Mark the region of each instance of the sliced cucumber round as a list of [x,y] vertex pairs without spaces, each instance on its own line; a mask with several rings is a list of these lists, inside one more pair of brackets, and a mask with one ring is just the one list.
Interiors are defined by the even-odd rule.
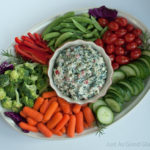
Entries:
[[106,103],[101,99],[97,100],[94,104],[93,102],[93,112],[96,112],[97,108],[102,105],[106,105]]
[[141,76],[139,68],[135,65],[135,64],[131,63],[127,65],[129,66],[135,70],[137,78],[138,77],[140,77]]
[[98,107],[98,108],[96,112],[96,116],[98,121],[102,124],[107,125],[112,123],[114,119],[114,115],[110,108],[106,106],[102,106]]
[[125,77],[125,73],[124,72],[120,70],[116,70],[113,74],[112,81],[112,83],[117,83],[119,81],[124,79]]
[[142,50],[142,55],[149,56],[150,58],[150,51],[148,50],[144,50],[143,52]]
[[136,73],[134,69],[128,65],[123,65],[125,66],[121,66],[120,69],[122,71],[126,74],[127,77],[134,76],[136,76]]

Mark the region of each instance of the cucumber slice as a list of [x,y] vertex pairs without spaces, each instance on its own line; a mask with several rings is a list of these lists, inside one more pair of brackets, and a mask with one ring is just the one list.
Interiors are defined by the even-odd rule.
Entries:
[[98,100],[94,103],[93,104],[93,112],[96,112],[97,108],[102,105],[106,105],[106,103],[101,99],[99,100]]
[[117,84],[123,85],[130,90],[131,94],[134,95],[135,95],[134,90],[134,89],[129,81],[125,80],[120,82]]
[[142,55],[149,56],[150,58],[150,51],[148,50],[144,50],[143,52],[142,50]]
[[118,102],[113,98],[109,97],[111,98],[105,98],[105,101],[107,104],[111,109],[113,111],[118,113],[121,112],[122,108],[122,104]]
[[114,119],[114,115],[110,108],[109,108],[106,106],[101,106],[97,109],[96,114],[97,120],[101,123],[107,125],[112,123]]
[[125,77],[124,71],[123,73],[121,70],[116,70],[113,75],[112,79],[112,83],[115,83],[119,81],[124,79]]
[[142,58],[137,59],[142,62],[146,65],[148,70],[149,70],[149,75],[150,73],[150,64],[148,60],[144,58],[140,57]]
[[93,103],[89,103],[88,105],[91,110],[93,110]]
[[123,65],[125,66],[121,66],[120,69],[120,70],[124,72],[127,77],[134,76],[136,76],[136,73],[134,69],[128,65]]

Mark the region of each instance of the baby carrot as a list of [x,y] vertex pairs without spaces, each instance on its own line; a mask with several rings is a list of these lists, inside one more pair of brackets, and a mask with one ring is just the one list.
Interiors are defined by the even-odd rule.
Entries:
[[74,137],[75,131],[76,122],[76,118],[75,115],[71,115],[68,125],[67,131],[67,135],[70,137]]
[[26,118],[26,115],[22,112],[24,111],[20,111],[20,115],[24,118]]
[[58,106],[55,112],[56,113],[61,111],[61,108],[59,107]]
[[77,104],[76,103],[73,107],[73,109],[72,109],[75,114],[79,113],[81,108],[81,105]]
[[44,101],[45,100],[41,97],[38,97],[35,102],[34,106],[32,107],[36,110],[40,110],[39,109],[43,103]]
[[83,112],[85,119],[89,126],[90,125],[95,121],[95,120],[94,116],[90,108],[88,106],[83,108]]
[[29,125],[35,126],[37,123],[38,122],[33,119],[29,117],[27,117],[26,120],[27,121]]
[[82,133],[84,129],[83,120],[83,114],[80,110],[80,112],[76,114],[76,132],[78,133]]
[[38,122],[42,121],[43,117],[43,115],[39,112],[29,107],[25,106],[23,109],[23,113],[28,117],[30,117],[36,121]]
[[53,97],[49,99],[49,104],[50,104],[55,101],[57,101],[57,97]]
[[54,102],[51,103],[48,108],[46,112],[45,113],[44,118],[43,116],[43,121],[44,123],[48,121],[52,116],[56,110],[58,106],[58,103],[54,101]]
[[88,125],[85,121],[84,123],[84,127],[85,129],[88,128]]
[[58,112],[52,117],[53,118],[49,120],[47,124],[47,126],[49,129],[53,129],[61,120],[63,117],[62,113]]
[[24,122],[20,122],[19,124],[20,128],[26,130],[34,132],[38,132],[38,129],[35,127],[28,124]]
[[68,114],[64,114],[63,118],[62,119],[57,125],[55,129],[56,131],[60,131],[65,125],[68,121],[69,121],[70,117]]
[[59,97],[58,96],[58,101],[63,112],[69,114],[71,113],[71,107],[69,103],[63,99]]
[[44,101],[40,108],[40,113],[45,114],[45,113],[49,106],[49,100],[48,99],[44,100]]
[[52,91],[48,92],[44,92],[42,95],[43,98],[49,98],[57,96],[56,92],[55,91]]
[[58,136],[62,136],[62,132],[60,131],[56,131],[55,129],[51,129],[52,133],[58,135]]
[[37,126],[37,127],[41,133],[47,137],[51,137],[52,136],[52,132],[42,123],[38,123]]
[[60,131],[64,134],[65,132],[66,134],[66,128],[64,126]]

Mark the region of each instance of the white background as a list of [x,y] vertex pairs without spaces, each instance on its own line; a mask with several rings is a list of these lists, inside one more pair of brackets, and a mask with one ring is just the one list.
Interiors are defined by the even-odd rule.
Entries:
[[[118,149],[118,150],[122,149],[145,150],[150,149],[150,91],[137,106],[129,113],[119,121],[111,126],[105,130],[105,134],[99,137],[94,133],[85,137],[63,141],[47,141],[35,139],[22,135],[11,128],[0,118],[0,149],[3,150],[53,150],[83,150],[81,149],[92,150],[99,149],[104,150],[106,149],[111,150]],[[47,18],[63,12],[64,11],[75,10],[81,8],[98,7],[102,5],[122,10],[131,14],[136,17],[140,20],[150,29],[150,0],[86,0],[0,0],[0,49],[6,49],[10,43],[14,41],[14,37],[22,35],[26,30],[30,29],[33,25],[38,23]]]

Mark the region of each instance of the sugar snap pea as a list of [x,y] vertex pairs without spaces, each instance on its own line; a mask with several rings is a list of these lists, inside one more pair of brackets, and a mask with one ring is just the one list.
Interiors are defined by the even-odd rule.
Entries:
[[95,29],[91,32],[87,33],[82,36],[85,38],[90,38],[94,37],[97,32],[98,32],[97,29]]
[[102,37],[104,33],[105,33],[108,29],[107,25],[106,27],[104,27],[102,31],[100,33],[100,39]]
[[90,30],[94,28],[95,27],[91,24],[89,24],[87,28],[87,30]]
[[103,29],[93,16],[91,16],[91,18],[92,22],[96,29],[98,29],[100,31]]
[[60,24],[53,28],[53,30],[59,31],[60,30],[63,28],[75,28],[74,24],[72,23],[60,23]]
[[83,39],[86,41],[93,41],[93,42],[98,38],[94,37],[93,38]]
[[64,28],[60,30],[61,33],[70,32],[76,33],[77,34],[82,35],[82,32],[76,29],[68,28]]
[[79,23],[73,19],[72,20],[73,22],[76,27],[77,28],[81,31],[85,33],[87,32],[86,28]]
[[59,32],[53,32],[49,33],[45,35],[44,35],[43,39],[48,41],[52,38],[58,37],[60,34]]
[[54,45],[56,40],[54,37],[53,40],[52,38],[48,44],[48,47],[50,47]]
[[51,31],[52,31],[52,28],[56,26],[60,23],[65,19],[71,17],[73,17],[75,14],[73,11],[72,12],[68,12],[62,16],[61,16],[57,18],[49,24],[45,30],[43,31],[42,36],[44,36],[45,35]]
[[82,16],[89,18],[89,14],[87,13],[83,13],[79,15]]
[[74,34],[71,32],[67,32],[65,33],[64,33],[58,37],[55,43],[55,48],[56,48],[62,44],[65,40],[73,36]]

